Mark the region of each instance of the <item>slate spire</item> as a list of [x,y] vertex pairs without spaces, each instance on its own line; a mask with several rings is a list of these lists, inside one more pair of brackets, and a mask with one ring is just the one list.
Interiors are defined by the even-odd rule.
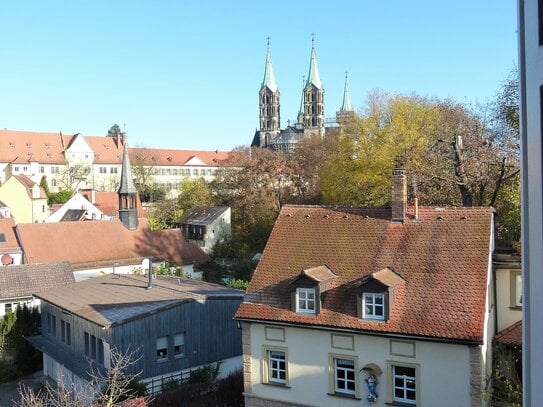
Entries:
[[340,109],[341,112],[352,112],[353,110],[351,103],[349,89],[347,71],[345,74],[345,81],[344,90],[343,101],[342,105]]
[[138,225],[137,212],[137,208],[136,204],[137,200],[137,190],[134,184],[131,166],[128,151],[128,145],[126,135],[124,138],[124,149],[121,172],[120,185],[118,190],[119,204],[119,218],[127,229],[136,229]]
[[306,86],[312,84],[318,89],[322,89],[322,84],[321,82],[317,64],[316,53],[314,43],[314,36],[312,39],[312,46],[310,64],[309,71],[307,79]]
[[272,64],[270,48],[269,41],[269,36],[267,42],[267,50],[265,68],[264,75],[261,87],[261,89],[267,87],[273,92],[277,92],[278,88],[275,77]]

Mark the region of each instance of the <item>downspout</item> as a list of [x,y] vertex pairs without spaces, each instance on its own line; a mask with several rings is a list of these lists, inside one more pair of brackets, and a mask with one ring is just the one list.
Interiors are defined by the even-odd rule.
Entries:
[[494,307],[494,316],[495,320],[494,327],[494,336],[496,336],[498,332],[498,319],[497,298],[497,287],[496,268],[493,264],[492,269],[492,276]]

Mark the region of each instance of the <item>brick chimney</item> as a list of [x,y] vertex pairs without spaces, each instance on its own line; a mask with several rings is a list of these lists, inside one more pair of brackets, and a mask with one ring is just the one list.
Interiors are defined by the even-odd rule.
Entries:
[[405,174],[405,170],[397,168],[393,170],[392,183],[392,205],[391,203],[392,210],[391,221],[397,223],[403,223],[406,211],[407,205],[407,180]]

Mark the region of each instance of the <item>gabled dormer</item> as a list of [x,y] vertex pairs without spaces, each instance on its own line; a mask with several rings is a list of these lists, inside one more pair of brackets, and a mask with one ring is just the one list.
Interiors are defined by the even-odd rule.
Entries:
[[326,291],[330,289],[332,281],[338,277],[325,265],[324,265],[302,270],[298,277],[295,278],[291,284],[291,308],[293,312],[302,314],[317,315],[321,308],[322,296]]
[[357,316],[363,320],[374,321],[379,321],[386,322],[389,318],[390,313],[393,308],[394,299],[397,286],[405,280],[391,268],[385,268],[380,271],[369,274],[362,279],[357,290]]

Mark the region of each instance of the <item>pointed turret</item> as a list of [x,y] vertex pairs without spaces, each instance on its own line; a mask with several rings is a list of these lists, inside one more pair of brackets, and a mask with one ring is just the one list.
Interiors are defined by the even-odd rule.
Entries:
[[310,64],[307,80],[306,86],[312,84],[318,89],[322,89],[322,84],[321,82],[317,64],[315,47],[314,46],[314,39],[311,41],[313,42],[312,46]]
[[278,88],[275,77],[272,64],[270,48],[268,41],[267,49],[265,69],[264,75],[261,87],[261,90],[266,87],[272,91],[270,92],[277,92]]
[[138,224],[137,213],[137,190],[134,184],[131,166],[128,151],[128,146],[126,136],[124,136],[124,148],[120,184],[118,191],[119,203],[119,218],[126,228],[133,230],[137,228]]
[[352,107],[350,97],[348,79],[347,71],[345,74],[345,82],[343,100],[342,106],[341,106],[339,111],[336,112],[336,121],[340,124],[351,118],[355,115],[354,109]]
[[351,103],[349,90],[348,79],[348,75],[349,74],[345,73],[345,81],[344,90],[343,101],[342,105],[340,109],[341,112],[352,112],[353,110]]
[[268,37],[265,70],[263,80],[259,92],[260,128],[255,135],[252,146],[267,147],[268,143],[278,135],[280,130],[280,94],[273,70],[269,41]]
[[324,91],[317,66],[316,53],[314,45],[314,38],[312,38],[312,44],[310,64],[308,76],[303,92],[303,124],[305,129],[304,132],[306,135],[313,134],[318,134],[324,137]]

